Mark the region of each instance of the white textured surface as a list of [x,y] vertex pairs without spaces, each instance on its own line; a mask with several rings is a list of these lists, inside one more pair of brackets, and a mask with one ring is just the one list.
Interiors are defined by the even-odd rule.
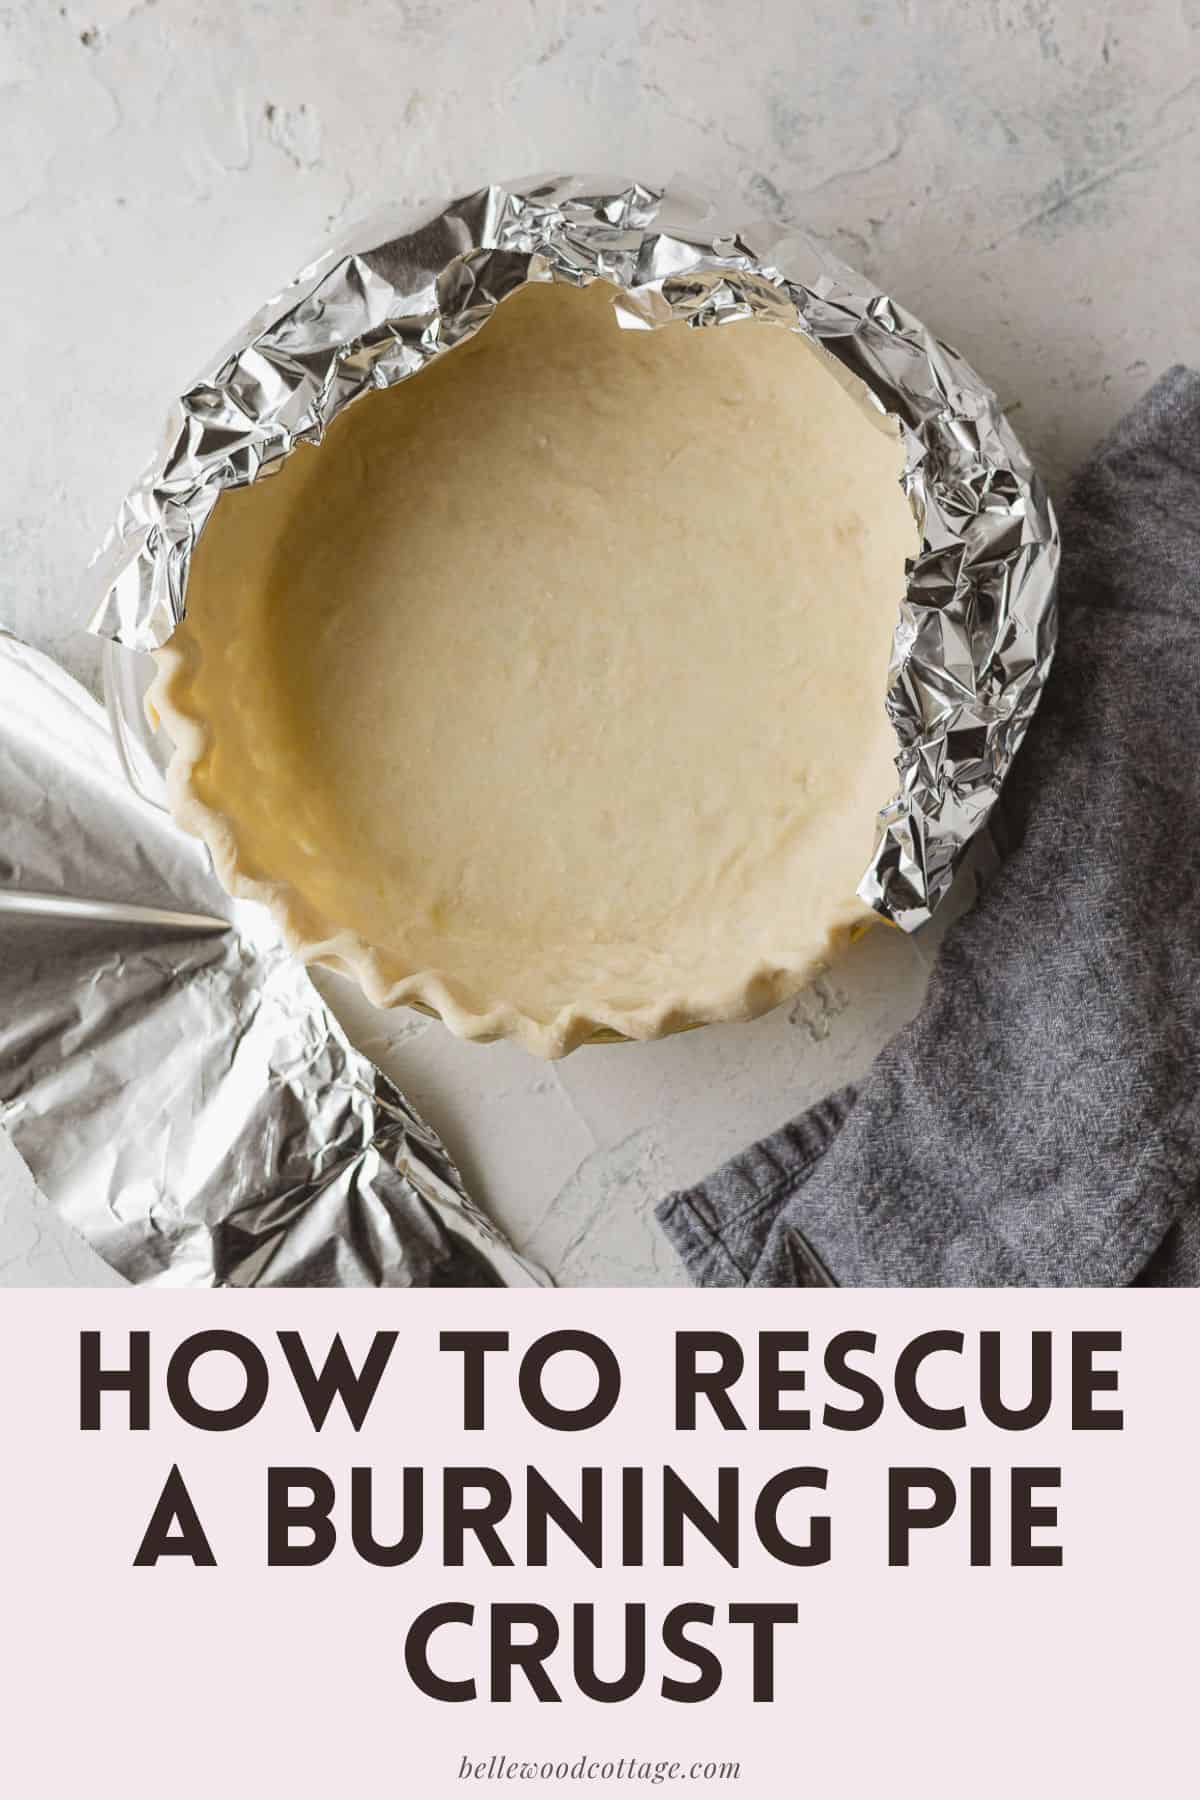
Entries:
[[[145,460],[166,401],[233,327],[334,232],[379,203],[436,200],[489,178],[547,168],[616,168],[652,179],[680,173],[744,209],[807,225],[955,342],[993,382],[1056,493],[1073,464],[1168,362],[1199,358],[1200,0],[1130,0],[1118,10],[1062,0],[842,4],[842,0],[541,5],[540,0],[272,0],[211,6],[174,0],[17,0],[0,15],[0,278],[8,422],[0,448],[0,618],[93,681],[96,651],[79,630],[81,572],[127,480]],[[508,1050],[465,1047],[421,1020],[354,1014],[352,1025],[450,1141],[473,1188],[564,1281],[663,1281],[679,1275],[648,1217],[653,1200],[866,1066],[879,1043],[917,1005],[930,948],[881,930],[798,1004],[750,1026],[710,1029],[655,1046],[586,1050],[550,1069]],[[0,1282],[103,1280],[105,1272],[47,1215],[0,1144]]]

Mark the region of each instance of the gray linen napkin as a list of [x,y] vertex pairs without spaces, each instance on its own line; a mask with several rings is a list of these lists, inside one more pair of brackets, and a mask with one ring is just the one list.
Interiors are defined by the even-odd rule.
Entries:
[[858,1089],[845,1088],[752,1147],[698,1186],[666,1197],[657,1215],[696,1283],[708,1285],[1051,1285],[1195,1284],[1200,1278],[1200,490],[1200,373],[1177,367],[1160,380],[1077,477],[1063,520],[1061,644],[1042,705],[1003,793],[999,834],[1009,856],[974,910],[947,933],[921,1014],[886,1047]]

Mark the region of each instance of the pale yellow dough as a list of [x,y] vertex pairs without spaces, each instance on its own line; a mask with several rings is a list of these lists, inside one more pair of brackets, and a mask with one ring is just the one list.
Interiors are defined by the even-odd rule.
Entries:
[[870,418],[799,335],[758,321],[643,331],[618,328],[610,288],[533,285],[517,291],[475,338],[390,392],[368,395],[337,418],[319,451],[301,447],[273,478],[222,498],[193,556],[185,621],[162,654],[153,702],[178,746],[169,789],[177,816],[207,838],[226,885],[272,904],[297,949],[353,970],[377,1004],[426,1001],[467,1037],[515,1036],[539,1054],[558,1056],[602,1027],[645,1038],[701,1020],[750,1015],[794,992],[865,909],[854,895],[872,849],[875,816],[896,791],[894,734],[884,712],[885,673],[916,527],[899,485],[903,459],[895,428]]

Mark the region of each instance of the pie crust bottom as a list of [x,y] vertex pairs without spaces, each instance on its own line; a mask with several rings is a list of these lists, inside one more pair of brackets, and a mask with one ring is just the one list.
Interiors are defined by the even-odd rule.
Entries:
[[884,708],[888,660],[916,526],[899,484],[904,460],[894,423],[869,416],[801,335],[761,321],[619,330],[607,286],[582,288],[533,283],[514,292],[478,334],[407,381],[346,408],[317,449],[301,445],[269,480],[223,494],[192,556],[186,617],[158,657],[150,705],[174,742],[168,794],[177,819],[206,840],[225,887],[269,906],[296,953],[351,973],[376,1005],[422,1004],[468,1039],[514,1038],[539,1055],[556,1057],[601,1034],[646,1039],[707,1021],[755,1016],[798,990],[870,914],[854,892],[873,849],[875,816],[896,792],[895,737]]

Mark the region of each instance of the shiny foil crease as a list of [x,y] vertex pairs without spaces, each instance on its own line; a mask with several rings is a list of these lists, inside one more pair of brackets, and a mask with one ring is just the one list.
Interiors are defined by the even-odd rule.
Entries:
[[95,565],[101,596],[91,628],[137,650],[162,645],[184,614],[189,555],[221,491],[271,474],[299,443],[318,443],[336,413],[364,394],[406,379],[482,327],[499,301],[529,280],[611,281],[622,325],[646,328],[680,320],[702,327],[752,315],[794,328],[822,347],[862,403],[899,421],[907,456],[904,483],[922,538],[899,608],[885,702],[898,738],[897,796],[879,817],[876,848],[858,891],[865,902],[907,930],[921,925],[947,893],[966,847],[986,819],[1037,702],[1053,655],[1058,535],[1048,497],[991,393],[965,361],[905,310],[801,234],[786,235],[760,223],[724,230],[708,206],[680,193],[607,179],[554,177],[480,190],[418,224],[378,218],[359,227],[349,247],[324,256],[258,314],[173,408],[162,451],[127,498]]
[[49,659],[0,632],[0,802],[6,823],[0,853],[0,1121],[50,1205],[130,1282],[165,1286],[519,1285],[538,1279],[474,1206],[442,1144],[389,1081],[352,1047],[260,910],[232,901],[220,890],[201,846],[130,790],[101,707]]

